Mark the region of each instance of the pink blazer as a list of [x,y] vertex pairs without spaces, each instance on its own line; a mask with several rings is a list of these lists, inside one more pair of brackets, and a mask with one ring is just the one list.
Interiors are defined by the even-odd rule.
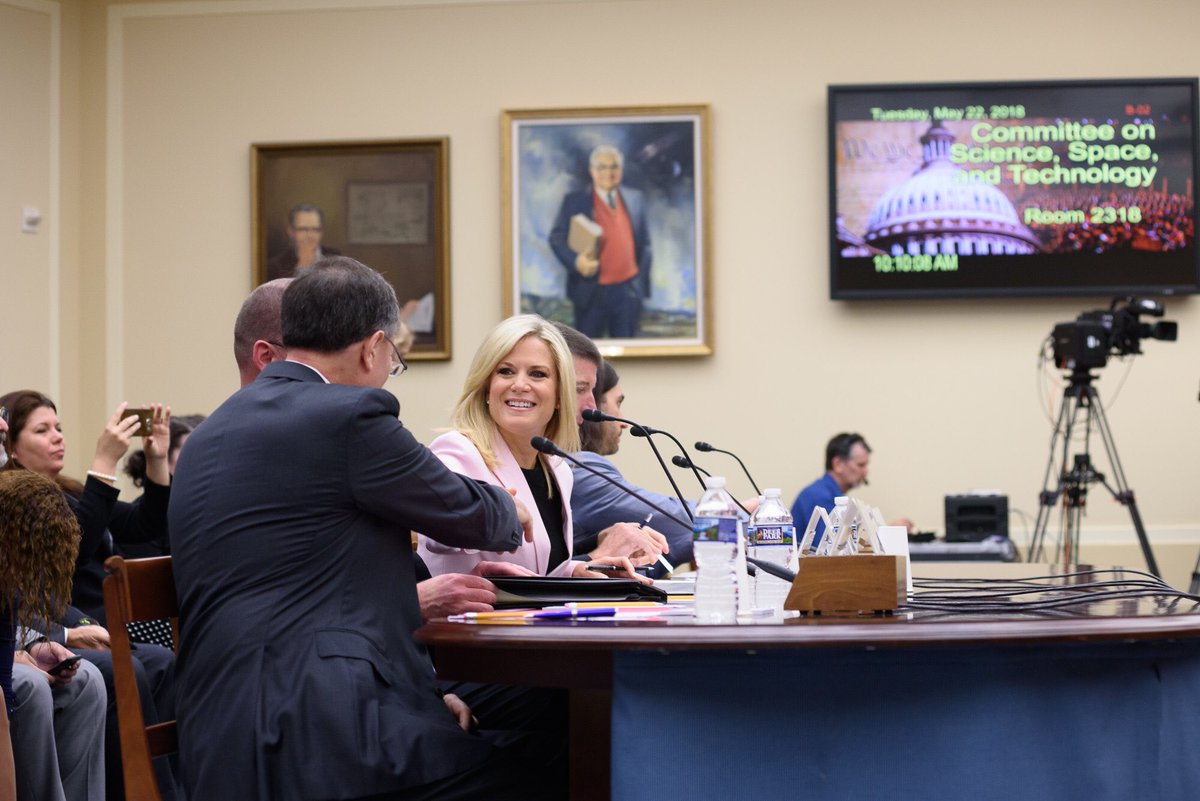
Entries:
[[[432,452],[450,469],[460,474],[498,486],[517,489],[517,498],[529,511],[533,519],[534,539],[532,543],[523,542],[515,552],[491,552],[450,547],[419,534],[418,550],[433,575],[470,572],[480,561],[503,561],[521,565],[546,576],[550,551],[550,539],[537,509],[536,502],[520,468],[503,438],[496,434],[491,445],[499,463],[494,471],[487,468],[477,448],[461,433],[453,431],[436,438],[430,445]],[[573,551],[573,526],[570,505],[573,475],[569,465],[559,457],[546,457],[563,503],[564,535],[569,557],[549,575],[570,576],[577,563],[569,559]]]

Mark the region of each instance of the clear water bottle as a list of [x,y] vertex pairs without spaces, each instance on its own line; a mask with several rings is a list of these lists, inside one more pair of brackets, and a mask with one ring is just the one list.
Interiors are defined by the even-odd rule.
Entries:
[[837,551],[837,545],[841,536],[843,523],[849,511],[848,506],[850,499],[846,496],[836,496],[835,505],[829,516],[829,524],[820,540],[815,554],[822,556],[827,555],[835,555]]
[[[747,545],[750,557],[786,568],[790,562],[796,543],[796,532],[791,513],[781,500],[781,489],[768,487],[764,492],[762,501],[751,518],[747,538]],[[753,580],[754,604],[755,609],[771,609],[780,611],[791,587],[790,583],[759,568]]]
[[725,478],[717,476],[710,476],[705,479],[706,489],[696,508],[693,532],[694,555],[698,570],[694,599],[696,621],[703,623],[735,623],[737,615],[737,581],[735,567],[735,559],[741,527],[737,506],[725,490]]

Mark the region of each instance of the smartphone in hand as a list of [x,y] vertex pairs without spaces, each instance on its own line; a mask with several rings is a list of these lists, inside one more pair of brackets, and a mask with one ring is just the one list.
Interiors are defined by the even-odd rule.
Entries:
[[153,432],[153,411],[149,408],[127,408],[123,415],[122,420],[134,417],[138,417],[138,427],[133,431],[134,435],[142,437],[150,436]]
[[50,675],[56,677],[68,670],[77,666],[82,659],[82,656],[74,655],[61,661],[52,667],[47,671]]

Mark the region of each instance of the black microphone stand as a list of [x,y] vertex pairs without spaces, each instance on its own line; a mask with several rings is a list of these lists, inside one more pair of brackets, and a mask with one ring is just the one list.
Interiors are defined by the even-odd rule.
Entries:
[[704,479],[700,474],[699,470],[695,465],[688,452],[678,438],[668,432],[646,426],[637,426],[631,430],[631,434],[636,437],[646,437],[648,440],[652,434],[661,434],[671,439],[677,446],[694,474],[702,489],[707,489]]
[[585,409],[582,414],[585,420],[593,422],[618,422],[630,426],[632,436],[642,437],[646,439],[666,476],[676,496],[686,510],[687,502],[661,454],[649,434],[649,430],[639,424],[629,420],[605,414],[597,409]]
[[[681,455],[677,455],[672,458],[672,463],[678,467],[683,468],[690,468],[694,470],[698,470],[706,476],[711,476],[710,472],[698,467],[686,457]],[[751,516],[750,511],[736,498],[729,494],[732,500],[748,517]]]
[[[659,514],[685,528],[693,528],[692,523],[683,520],[608,476],[559,448],[549,439],[542,437],[532,437],[531,442],[532,446],[541,453],[558,456],[567,460],[586,471],[603,479],[619,489],[623,492],[632,496]],[[685,502],[681,502],[689,520],[694,519],[691,511]]]
[[729,451],[716,448],[708,443],[699,441],[695,443],[695,447],[698,451],[705,452],[719,452],[733,457],[739,464],[752,485],[756,493],[761,496],[762,492],[753,478],[742,460],[735,454]]
[[672,464],[683,469],[697,469],[707,477],[711,476],[711,473],[703,468],[700,468],[688,459],[688,458],[681,455],[675,455],[672,459]]

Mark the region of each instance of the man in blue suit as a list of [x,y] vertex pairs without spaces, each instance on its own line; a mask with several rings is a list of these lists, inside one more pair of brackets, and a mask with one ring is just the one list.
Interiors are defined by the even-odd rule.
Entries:
[[504,491],[451,473],[398,422],[399,403],[380,387],[403,366],[393,348],[400,315],[394,292],[380,275],[350,258],[324,258],[289,285],[282,299],[282,337],[288,360],[270,363],[252,384],[234,395],[192,434],[176,468],[170,515],[181,624],[177,701],[182,779],[189,798],[269,800],[539,798],[562,789],[534,786],[542,777],[511,750],[471,733],[471,711],[455,696],[440,697],[428,656],[410,635],[420,624],[409,530],[417,529],[454,546],[512,551],[528,533],[529,515]]
[[[549,243],[567,272],[567,295],[574,306],[574,327],[590,338],[635,338],[638,334],[643,299],[649,297],[651,289],[650,278],[651,254],[644,197],[638,190],[622,187],[623,154],[611,145],[600,145],[590,154],[589,167],[592,183],[587,189],[566,194],[549,236]],[[602,235],[595,250],[576,252],[569,244],[572,221],[579,214],[600,228]]]

